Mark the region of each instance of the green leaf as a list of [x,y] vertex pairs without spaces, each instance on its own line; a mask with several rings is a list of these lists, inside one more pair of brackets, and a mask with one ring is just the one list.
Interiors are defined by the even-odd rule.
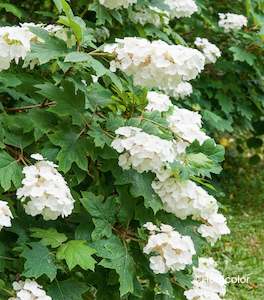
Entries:
[[67,279],[69,280],[61,281],[55,281],[48,287],[47,294],[52,297],[53,300],[83,300],[83,299],[82,295],[88,290],[88,286],[78,280],[72,279]]
[[35,86],[39,89],[38,93],[47,98],[56,102],[55,106],[49,109],[50,111],[55,113],[61,116],[72,116],[73,124],[80,125],[84,123],[84,115],[83,117],[85,106],[85,98],[84,94],[80,90],[76,91],[75,88],[74,83],[65,80],[62,84],[63,89],[56,86],[50,83],[41,84]]
[[30,30],[39,37],[42,41],[37,43],[32,43],[31,47],[31,51],[28,54],[25,60],[25,65],[28,65],[30,61],[35,60],[37,60],[40,64],[44,64],[52,60],[65,56],[68,52],[69,51],[65,42],[62,40],[50,35],[46,30],[40,28],[34,27],[30,27]]
[[85,22],[79,17],[75,16],[74,15],[69,4],[64,0],[58,0],[55,2],[57,2],[56,6],[61,10],[62,7],[62,9],[66,16],[67,17],[62,16],[60,17],[58,22],[67,26],[71,28],[79,44],[80,43],[82,42],[84,37],[84,33],[86,26]]
[[114,175],[116,179],[115,184],[119,185],[130,184],[131,184],[130,193],[131,191],[132,196],[137,197],[141,197],[141,195],[144,199],[144,204],[146,208],[147,208],[151,207],[154,212],[155,213],[163,207],[162,203],[160,199],[156,193],[152,190],[151,184],[154,179],[153,175],[148,173],[148,174],[145,173],[141,174],[133,170],[125,171],[121,171],[121,173],[119,168],[119,171],[115,171]]
[[82,197],[80,200],[85,209],[94,217],[108,220],[111,222],[115,221],[114,220],[115,213],[116,207],[115,209],[115,204],[112,198],[108,198],[104,203],[103,201],[104,197],[100,195],[98,196],[90,192],[84,192],[82,193]]
[[95,228],[92,234],[92,239],[97,240],[103,237],[110,237],[112,233],[112,225],[115,221],[116,208],[116,204],[113,198],[109,197],[104,203],[102,196],[97,196],[90,192],[83,192],[82,195],[83,196],[80,200],[86,210],[90,213],[93,218],[93,222],[95,226]]
[[[212,159],[208,158],[208,156],[203,153],[199,152],[200,153],[190,153],[186,155],[184,164],[179,163],[179,166],[178,166],[184,175],[185,171],[188,175],[187,178],[183,178],[183,179],[187,179],[191,176],[203,176],[211,177],[210,174],[211,173],[219,174],[220,173],[222,169],[220,165],[217,164],[219,163],[212,160]],[[181,166],[183,169],[181,170]]]
[[157,286],[155,288],[155,294],[158,295],[165,295],[166,299],[175,299],[174,297],[173,288],[169,278],[168,275],[160,274],[155,276],[155,281],[157,282]]
[[96,19],[97,17],[96,24],[99,25],[104,25],[106,21],[107,22],[112,23],[112,19],[111,16],[108,11],[104,6],[99,4],[100,3],[94,2],[89,6],[90,10],[95,12],[96,14]]
[[6,12],[12,13],[12,14],[20,19],[22,18],[23,14],[21,10],[16,6],[12,4],[8,3],[0,3],[0,9],[5,9]]
[[93,107],[95,108],[99,106],[101,107],[105,107],[108,105],[113,103],[112,96],[112,94],[110,90],[105,88],[99,84],[97,83],[89,86],[87,96],[88,100]]
[[233,129],[229,120],[224,119],[218,115],[208,110],[204,110],[202,113],[204,119],[208,124],[209,126],[213,127],[213,128],[223,132],[225,131],[232,132],[233,130]]
[[192,279],[193,279],[191,275],[189,274],[185,274],[184,271],[177,271],[179,272],[175,272],[175,276],[176,280],[180,285],[186,289],[190,289],[192,286]]
[[249,52],[245,51],[245,50],[235,46],[231,47],[229,49],[233,54],[235,62],[236,61],[246,62],[248,65],[252,66],[254,63],[257,57],[253,54]]
[[88,167],[88,162],[87,157],[90,145],[88,139],[84,136],[80,136],[80,131],[76,128],[66,125],[59,129],[53,134],[48,136],[52,143],[61,147],[61,149],[58,154],[57,157],[59,164],[60,169],[65,173],[66,173],[70,170],[73,163],[75,162],[80,169],[86,171]]
[[95,242],[93,245],[97,251],[97,256],[104,258],[99,264],[103,267],[116,270],[119,276],[120,287],[120,291],[121,297],[128,293],[133,293],[134,289],[134,283],[133,285],[135,268],[134,267],[134,262],[131,256],[129,255],[128,250],[116,236],[112,236],[110,239],[102,240]]
[[53,228],[45,229],[37,228],[33,228],[31,229],[32,233],[31,236],[35,238],[37,238],[41,239],[41,243],[45,246],[51,246],[52,248],[56,248],[60,246],[61,244],[67,240],[67,238],[65,234],[57,232],[57,230]]
[[77,52],[72,52],[68,54],[65,58],[64,62],[69,62],[76,63],[81,62],[85,63],[83,64],[84,68],[86,66],[93,69],[95,71],[96,75],[100,77],[104,75],[109,73],[109,70],[100,62],[87,53],[83,52],[79,52],[75,51]]
[[51,281],[56,277],[57,271],[56,265],[54,263],[53,258],[47,247],[41,244],[41,243],[33,242],[35,243],[31,243],[22,253],[21,256],[25,258],[26,260],[25,264],[24,265],[24,270],[23,275],[29,278],[34,277],[32,278],[36,278],[36,279],[45,274],[48,276]]
[[224,146],[216,144],[215,143],[213,139],[207,139],[201,146],[198,141],[196,141],[190,145],[187,149],[187,153],[201,153],[205,154],[208,158],[216,162],[216,163],[221,162],[224,160],[225,152]]
[[17,187],[21,184],[22,176],[22,169],[18,162],[6,152],[4,151],[0,151],[0,184],[4,190],[5,191],[9,190],[11,188],[12,182],[16,188]]
[[89,54],[89,59],[87,59],[86,64],[87,66],[91,68],[95,71],[96,75],[100,77],[106,74],[110,75],[109,72],[109,70],[99,61],[95,59],[91,56]]
[[96,261],[92,258],[92,254],[96,253],[97,252],[86,244],[86,241],[82,240],[72,240],[61,246],[58,250],[57,255],[57,259],[60,260],[66,259],[65,260],[70,270],[72,270],[75,266],[79,265],[82,269],[87,270],[94,270],[94,268]]
[[92,57],[88,54],[84,52],[79,52],[75,51],[77,52],[72,52],[66,55],[65,60],[64,58],[64,62],[83,62],[89,60],[90,57]]
[[57,122],[57,120],[56,115],[47,111],[43,110],[31,110],[27,115],[28,119],[30,119],[34,125],[34,132],[35,140],[37,140],[42,136],[47,133],[52,129],[53,129]]
[[59,12],[61,13],[63,8],[61,0],[53,0],[53,1],[55,4]]
[[100,148],[104,148],[105,145],[110,145],[111,141],[111,139],[106,135],[104,131],[99,125],[95,124],[91,126],[89,132],[88,130],[89,137],[90,135],[93,139],[95,146]]
[[218,100],[222,110],[227,114],[228,114],[234,110],[234,104],[231,98],[227,95],[223,93],[219,93],[215,95],[215,98]]
[[196,168],[202,168],[200,167],[209,168],[211,167],[213,163],[205,154],[201,153],[191,153],[187,155],[186,159],[188,164],[189,164]]
[[92,218],[95,228],[92,233],[92,240],[95,241],[101,239],[105,237],[107,238],[111,237],[112,233],[112,227],[110,223],[106,220],[93,218],[93,220]]

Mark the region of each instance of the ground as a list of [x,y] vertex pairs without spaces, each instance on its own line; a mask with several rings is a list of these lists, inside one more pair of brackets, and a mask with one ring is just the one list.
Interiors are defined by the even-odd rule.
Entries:
[[[224,173],[224,179],[222,183],[222,187],[226,194],[223,203],[223,211],[228,219],[228,223],[232,233],[216,244],[212,249],[208,250],[211,255],[216,258],[220,268],[226,277],[245,277],[239,284],[228,284],[228,291],[225,300],[260,300],[264,299],[264,183],[264,170],[263,166],[252,167],[248,165],[243,166],[233,165],[229,166]],[[248,278],[248,284],[242,282]]]

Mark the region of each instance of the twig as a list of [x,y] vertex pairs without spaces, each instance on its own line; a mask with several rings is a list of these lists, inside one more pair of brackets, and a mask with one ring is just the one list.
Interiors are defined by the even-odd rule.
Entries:
[[45,102],[38,104],[25,106],[21,107],[5,108],[6,111],[12,111],[19,112],[30,109],[39,108],[44,108],[55,105],[56,103],[55,101],[51,101],[49,102]]

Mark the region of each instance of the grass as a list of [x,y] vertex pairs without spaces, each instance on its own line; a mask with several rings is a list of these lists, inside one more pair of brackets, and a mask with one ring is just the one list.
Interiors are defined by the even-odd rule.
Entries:
[[224,237],[211,249],[207,251],[217,260],[219,267],[226,277],[248,277],[248,283],[229,284],[227,294],[225,300],[259,300],[264,299],[264,170],[263,166],[253,167],[245,166],[241,167],[232,165],[225,170],[222,184],[226,194],[225,200],[221,202],[224,204],[224,213],[227,217],[229,226],[231,230],[231,235]]

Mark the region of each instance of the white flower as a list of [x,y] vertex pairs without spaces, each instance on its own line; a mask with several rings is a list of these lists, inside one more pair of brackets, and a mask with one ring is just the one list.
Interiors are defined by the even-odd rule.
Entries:
[[217,46],[211,43],[205,38],[201,38],[197,37],[195,41],[195,44],[199,50],[201,50],[205,57],[205,63],[207,64],[211,64],[216,62],[217,58],[218,58],[221,56],[221,52]]
[[185,219],[189,216],[200,219],[206,219],[213,214],[217,212],[218,208],[217,202],[214,197],[210,195],[204,190],[193,182],[188,180],[182,182],[177,180],[176,178],[171,177],[162,182],[158,180],[153,181],[152,186],[153,190],[158,194],[162,201],[164,205],[164,209],[168,212],[175,214],[179,219]]
[[48,24],[40,23],[37,24],[33,23],[20,23],[20,26],[29,32],[30,32],[33,37],[33,41],[41,42],[43,43],[44,41],[32,33],[30,31],[30,27],[35,27],[40,28],[46,30],[49,34],[54,36],[66,42],[68,46],[72,46],[75,43],[73,35],[70,35],[68,36],[66,28],[60,25],[52,24]]
[[221,13],[219,13],[219,20],[218,25],[223,28],[225,32],[236,31],[240,29],[244,26],[247,26],[247,19],[245,16],[231,13],[225,13],[227,14]]
[[131,11],[129,14],[131,21],[137,24],[141,24],[143,26],[146,24],[152,24],[158,28],[162,26],[162,24],[168,24],[169,22],[168,13],[159,9],[155,7],[149,6],[149,7],[135,11]]
[[131,167],[141,173],[150,171],[156,173],[160,172],[168,163],[172,163],[175,159],[176,155],[175,144],[171,141],[165,140],[153,135],[148,134],[142,131],[142,129],[128,126],[129,127],[121,127],[114,132],[118,135],[114,140],[111,145],[117,152],[122,154],[119,157],[119,166],[126,170],[130,169]]
[[193,219],[201,221],[206,224],[201,224],[197,231],[213,245],[222,235],[229,234],[230,231],[226,224],[226,220],[224,216],[218,213],[218,205],[216,200],[213,196],[209,195],[206,191],[190,180],[183,181],[179,181],[175,178],[169,176],[162,181],[157,179],[152,182],[152,188],[158,195],[163,203],[165,212],[173,213],[177,218],[184,219],[191,215]]
[[[188,110],[183,108],[179,108],[175,105],[173,111],[171,115],[167,117],[167,122],[168,120],[170,130],[178,137],[190,143],[195,142],[193,141],[198,140],[201,145],[205,140],[209,139],[209,138],[201,129],[202,125],[202,121],[201,116],[199,113]],[[187,142],[186,147],[188,144]]]
[[10,64],[13,60],[17,65],[21,59],[24,60],[26,56],[30,51],[31,47],[31,42],[44,42],[30,31],[30,27],[37,27],[42,28],[53,34],[59,38],[65,38],[65,31],[63,27],[59,25],[51,25],[28,23],[23,23],[18,26],[14,26],[12,27],[8,26],[4,27],[0,27],[0,71],[5,70],[10,68]]
[[3,227],[11,227],[11,220],[13,217],[13,216],[8,206],[8,203],[3,201],[0,201],[0,232]]
[[58,172],[54,163],[44,160],[40,154],[35,154],[31,157],[39,160],[33,165],[24,167],[23,170],[25,177],[22,181],[23,186],[17,190],[17,197],[22,198],[23,202],[27,197],[31,199],[24,204],[26,213],[32,216],[42,214],[45,220],[55,220],[60,216],[65,217],[71,214],[74,206],[74,200],[68,187],[62,175]]
[[198,232],[209,242],[213,245],[214,245],[217,240],[223,235],[230,234],[230,230],[227,225],[226,222],[226,218],[221,214],[215,213],[210,216],[206,219],[207,223],[207,225],[202,225],[198,228]]
[[[151,230],[147,245],[144,247],[143,252],[147,254],[152,254],[150,253],[157,254],[150,257],[150,268],[157,274],[161,273],[165,273],[169,271],[177,271],[185,269],[187,265],[192,264],[192,256],[196,253],[193,242],[189,236],[183,236],[169,225],[162,224],[160,228],[155,229],[154,227],[151,227]],[[149,224],[145,226],[145,227],[149,227]]]
[[143,227],[152,232],[159,231],[159,228],[151,222],[148,222],[144,224]]
[[41,160],[39,161],[44,160],[43,156],[41,154],[37,153],[36,154],[32,154],[31,157],[32,158],[36,160]]
[[106,45],[104,49],[107,52],[115,54],[116,58],[110,62],[110,69],[113,71],[120,69],[128,75],[133,75],[134,84],[150,88],[157,88],[166,92],[171,95],[178,94],[179,84],[196,78],[198,74],[202,71],[204,67],[205,59],[203,55],[200,51],[180,45],[170,45],[160,40],[151,42],[146,39],[131,37],[127,37],[123,39],[116,39],[116,44],[110,45]]
[[226,282],[222,274],[216,269],[217,265],[213,259],[214,258],[199,258],[198,267],[193,267],[193,279],[192,283],[193,287],[189,290],[184,292],[184,294],[188,300],[219,300],[225,295],[226,291]]
[[10,67],[10,63],[14,60],[18,64],[19,60],[25,58],[27,53],[30,51],[30,42],[34,35],[27,30],[18,26],[10,27],[0,27],[0,71],[8,69]]
[[182,99],[186,97],[191,95],[193,91],[192,86],[190,83],[186,82],[181,82],[170,91],[169,89],[167,90],[168,92],[169,93],[177,99]]
[[146,108],[147,111],[156,111],[163,112],[168,111],[172,104],[168,96],[167,95],[151,91],[152,92],[148,92],[147,95],[148,104]]
[[131,5],[137,2],[137,0],[99,0],[100,4],[110,9],[118,9],[124,7],[122,8],[127,8]]
[[169,11],[171,18],[177,17],[175,18],[189,17],[194,13],[198,11],[198,8],[196,4],[193,0],[165,0],[164,3],[169,6],[170,11]]
[[30,23],[20,23],[20,25],[21,27],[26,29],[30,31],[30,27],[36,27],[44,29],[50,33],[54,33],[54,34],[61,30],[64,30],[64,27],[60,25],[53,24],[49,24],[49,25],[41,23],[37,24],[36,24],[32,22]]
[[13,284],[13,288],[16,292],[16,296],[14,297],[9,298],[9,300],[52,300],[51,296],[46,295],[46,293],[40,285],[35,281],[28,279],[24,281],[14,282]]

